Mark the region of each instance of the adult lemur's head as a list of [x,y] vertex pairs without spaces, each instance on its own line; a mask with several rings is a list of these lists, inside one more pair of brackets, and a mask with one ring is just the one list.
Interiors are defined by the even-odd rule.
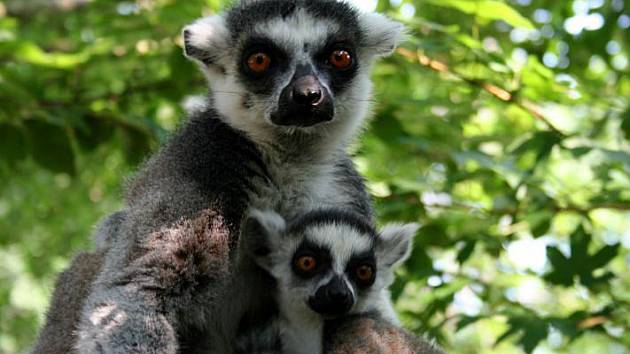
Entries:
[[401,36],[403,26],[379,14],[358,12],[348,4],[332,0],[244,0],[224,14],[203,18],[184,28],[185,52],[188,57],[200,63],[208,78],[214,105],[230,125],[255,137],[271,133],[289,133],[298,131],[315,133],[323,127],[353,131],[366,115],[371,90],[369,70],[375,58],[391,53]]
[[271,211],[252,211],[245,224],[244,233],[244,252],[277,280],[277,298],[280,311],[290,315],[308,319],[327,318],[370,311],[380,311],[389,297],[383,296],[393,279],[393,272],[409,255],[411,248],[411,239],[419,227],[415,224],[394,224],[386,226],[378,233],[363,217],[350,213],[332,209],[312,211],[286,224],[282,217]]

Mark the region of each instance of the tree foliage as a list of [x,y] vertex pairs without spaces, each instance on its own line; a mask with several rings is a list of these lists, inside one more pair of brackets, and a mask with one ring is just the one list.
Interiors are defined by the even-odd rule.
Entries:
[[[433,336],[452,353],[627,353],[630,342],[630,145],[629,5],[622,0],[574,1],[527,0],[380,0],[375,8],[407,23],[410,37],[394,56],[375,67],[375,114],[370,126],[354,148],[359,169],[367,178],[381,221],[420,221],[423,226],[416,240],[413,254],[392,290],[404,325],[412,330]],[[73,252],[91,246],[88,236],[97,219],[121,207],[121,186],[126,176],[177,127],[183,116],[182,103],[188,95],[204,93],[204,80],[193,64],[183,59],[179,32],[182,26],[198,16],[218,11],[225,3],[218,0],[55,1],[51,0],[0,0],[0,264],[0,353],[23,352],[28,348],[43,317],[55,275],[66,266]],[[354,1],[368,8],[376,2]]]

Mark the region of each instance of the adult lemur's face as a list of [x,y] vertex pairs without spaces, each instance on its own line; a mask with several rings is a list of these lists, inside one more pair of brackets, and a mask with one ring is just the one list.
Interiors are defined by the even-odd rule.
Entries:
[[403,26],[377,14],[360,14],[347,4],[331,0],[255,0],[243,1],[225,14],[200,19],[184,29],[186,55],[201,63],[208,77],[215,106],[234,127],[252,134],[270,127],[288,131],[296,129],[307,130],[311,127],[338,122],[353,123],[366,115],[370,93],[369,70],[374,58],[391,53],[400,35]]

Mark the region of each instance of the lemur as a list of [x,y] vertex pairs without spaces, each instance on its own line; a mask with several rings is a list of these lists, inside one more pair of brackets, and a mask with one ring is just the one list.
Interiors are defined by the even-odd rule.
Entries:
[[303,214],[287,224],[281,216],[272,211],[253,211],[245,224],[242,241],[247,254],[276,280],[274,296],[279,310],[277,318],[250,333],[246,333],[237,340],[238,354],[273,352],[292,354],[322,354],[325,320],[365,313],[374,313],[384,320],[397,325],[399,323],[392,307],[388,289],[394,278],[394,271],[410,255],[411,241],[418,228],[418,224],[389,224],[378,233],[368,219],[350,212],[332,209],[322,209]]
[[[287,220],[316,208],[331,207],[350,210],[370,219],[373,211],[363,183],[345,150],[363,124],[368,112],[371,86],[368,74],[375,59],[390,54],[401,37],[403,26],[379,14],[359,12],[346,3],[330,0],[251,0],[238,3],[224,13],[201,19],[185,28],[183,34],[186,56],[199,64],[209,81],[209,92],[205,108],[194,113],[159,152],[149,160],[126,187],[126,208],[117,215],[114,230],[99,233],[103,264],[89,288],[77,329],[77,342],[72,346],[80,353],[154,353],[201,352],[230,353],[236,332],[247,323],[255,323],[265,317],[271,295],[259,291],[270,279],[257,275],[256,268],[241,259],[238,251],[242,222],[249,208],[274,209]],[[251,281],[238,283],[235,272],[250,276]]]

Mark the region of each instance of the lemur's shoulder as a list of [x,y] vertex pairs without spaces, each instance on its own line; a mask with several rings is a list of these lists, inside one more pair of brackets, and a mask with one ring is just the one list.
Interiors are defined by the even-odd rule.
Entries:
[[145,164],[133,179],[127,184],[127,199],[131,202],[148,194],[164,191],[173,185],[192,183],[209,198],[227,198],[231,201],[244,200],[254,178],[266,178],[266,167],[257,146],[242,133],[229,126],[211,106],[203,110],[193,112],[189,119],[177,130],[160,151]]

